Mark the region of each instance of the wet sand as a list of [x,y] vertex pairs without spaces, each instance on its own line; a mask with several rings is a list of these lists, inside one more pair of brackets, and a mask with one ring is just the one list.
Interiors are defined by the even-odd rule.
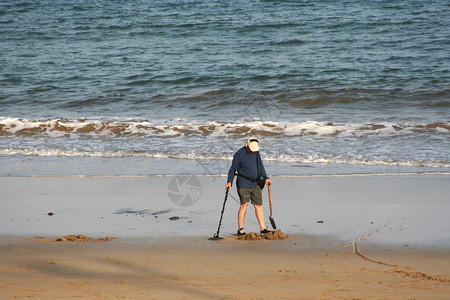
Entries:
[[53,298],[114,299],[314,299],[447,299],[450,292],[450,251],[409,248],[383,248],[371,246],[366,240],[359,243],[359,251],[374,261],[364,259],[355,253],[353,245],[326,237],[296,236],[280,241],[244,241],[228,237],[219,241],[211,241],[204,237],[193,238],[189,237],[162,239],[124,238],[101,242],[64,242],[46,241],[42,238],[30,238],[3,236],[0,243],[0,299],[20,298],[48,299]]
[[[24,235],[29,236],[82,234],[94,237],[106,236],[131,237],[212,236],[216,231],[224,200],[226,178],[215,176],[155,176],[151,177],[0,177],[0,235]],[[450,209],[450,175],[409,174],[405,175],[370,175],[305,177],[272,177],[273,217],[278,227],[288,234],[327,235],[334,236],[347,242],[353,242],[371,233],[371,241],[378,243],[450,248],[450,222],[448,216]],[[228,236],[236,233],[238,204],[233,198],[238,198],[235,187],[229,192],[220,233]],[[257,231],[259,227],[255,217],[253,207],[249,207],[244,228],[248,232]],[[263,191],[266,225],[270,227],[267,188]],[[176,203],[179,195],[193,201],[191,205],[181,206]],[[191,185],[185,180],[192,180]]]

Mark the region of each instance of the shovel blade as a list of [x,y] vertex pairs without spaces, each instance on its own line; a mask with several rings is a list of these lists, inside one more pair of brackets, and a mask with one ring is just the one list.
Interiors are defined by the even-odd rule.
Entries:
[[270,222],[273,228],[273,229],[277,229],[274,219],[271,217],[269,217]]

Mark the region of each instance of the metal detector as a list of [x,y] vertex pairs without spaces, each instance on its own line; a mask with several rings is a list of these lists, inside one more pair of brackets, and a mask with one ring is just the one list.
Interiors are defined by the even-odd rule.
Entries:
[[221,216],[219,221],[217,233],[212,237],[211,236],[210,240],[217,240],[224,239],[220,237],[219,234],[220,229],[223,216],[225,208],[225,206],[228,196],[229,189],[227,188],[226,190],[225,197],[222,210],[221,212]]

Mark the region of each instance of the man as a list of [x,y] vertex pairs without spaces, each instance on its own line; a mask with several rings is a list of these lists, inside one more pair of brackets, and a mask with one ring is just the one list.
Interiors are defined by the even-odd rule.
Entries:
[[267,176],[265,169],[263,165],[259,151],[259,141],[251,136],[245,144],[245,146],[238,150],[234,155],[231,167],[229,169],[226,189],[231,189],[233,180],[235,175],[239,175],[236,182],[240,201],[240,206],[238,214],[238,235],[245,235],[244,226],[245,217],[249,201],[254,205],[257,219],[259,223],[261,235],[270,232],[265,225],[262,203],[262,191],[257,181],[258,177],[263,176],[267,185],[271,185],[271,181]]

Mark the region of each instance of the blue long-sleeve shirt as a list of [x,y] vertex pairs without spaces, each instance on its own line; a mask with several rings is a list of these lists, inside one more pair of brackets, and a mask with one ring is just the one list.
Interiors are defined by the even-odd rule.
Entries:
[[[263,176],[267,177],[267,175],[259,152],[248,153],[246,147],[243,147],[234,154],[232,164],[228,172],[227,182],[233,182],[234,177],[236,172],[246,177],[253,179],[258,179],[258,173],[257,160],[259,164],[259,176]],[[237,188],[253,188],[257,186],[257,182],[253,182],[241,176],[238,176],[237,181]]]

